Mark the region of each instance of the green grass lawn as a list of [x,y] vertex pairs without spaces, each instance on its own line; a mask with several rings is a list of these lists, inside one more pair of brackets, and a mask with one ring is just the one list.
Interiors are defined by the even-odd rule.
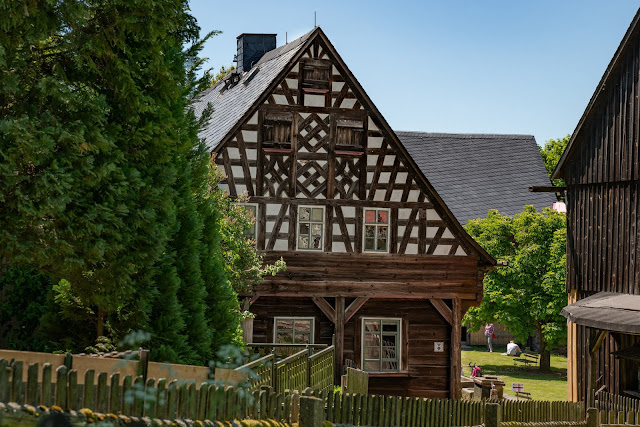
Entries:
[[551,373],[540,373],[537,366],[526,367],[519,364],[515,367],[513,358],[502,354],[506,352],[506,347],[494,347],[494,353],[487,352],[485,347],[476,346],[469,350],[462,350],[462,365],[466,376],[470,376],[469,363],[474,363],[480,366],[484,375],[495,375],[505,382],[505,392],[509,394],[514,395],[511,391],[511,383],[516,382],[523,383],[525,392],[530,392],[533,400],[567,400],[567,357],[551,355]]

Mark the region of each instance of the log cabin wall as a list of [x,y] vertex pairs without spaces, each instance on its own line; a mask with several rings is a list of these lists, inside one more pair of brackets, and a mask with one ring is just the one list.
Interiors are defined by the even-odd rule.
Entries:
[[[639,147],[640,129],[640,55],[640,34],[636,15],[577,128],[556,172],[557,177],[564,178],[567,186],[567,292],[574,292],[578,300],[603,291],[633,294],[640,294],[640,252],[639,219],[640,151]],[[630,369],[629,361],[615,358],[612,352],[632,345],[640,341],[637,336],[609,332],[597,353],[596,385],[591,385],[591,355],[589,351],[592,329],[577,324],[576,331],[575,349],[569,348],[569,355],[575,354],[577,377],[569,373],[569,384],[576,383],[578,400],[586,400],[590,389],[597,389],[604,385],[609,393],[622,393],[628,385],[637,385],[636,370]]]
[[[344,358],[354,363],[356,367],[362,368],[362,318],[401,318],[403,322],[401,336],[402,365],[399,373],[371,374],[369,386],[370,393],[377,394],[439,398],[448,398],[450,367],[450,347],[451,327],[427,299],[400,300],[370,299],[364,305],[345,325],[344,338]],[[251,307],[251,311],[255,314],[254,325],[254,343],[273,343],[274,317],[314,317],[314,343],[331,345],[334,329],[332,323],[309,298],[293,297],[259,297]],[[434,342],[444,342],[443,352],[434,352]],[[353,299],[347,299],[347,306]]]

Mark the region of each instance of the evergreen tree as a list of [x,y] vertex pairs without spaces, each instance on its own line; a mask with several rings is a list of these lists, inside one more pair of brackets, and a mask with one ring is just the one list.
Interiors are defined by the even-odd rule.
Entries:
[[33,263],[56,277],[68,279],[74,293],[91,312],[96,336],[103,335],[105,322],[121,315],[127,304],[136,304],[136,322],[145,323],[150,301],[135,296],[152,294],[149,269],[161,258],[171,234],[175,194],[177,144],[188,142],[178,136],[186,121],[184,85],[186,77],[183,45],[197,40],[198,29],[185,1],[130,2],[126,0],[77,2],[61,0],[57,2],[14,2],[6,5],[0,19],[0,172],[3,178],[0,182],[0,256],[15,264],[23,262]]

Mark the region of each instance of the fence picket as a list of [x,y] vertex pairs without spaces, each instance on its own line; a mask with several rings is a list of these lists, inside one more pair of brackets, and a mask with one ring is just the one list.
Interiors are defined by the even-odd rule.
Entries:
[[78,396],[79,398],[77,379],[77,370],[71,370],[68,374],[68,394],[67,409],[70,410],[78,405]]
[[[41,404],[42,404],[48,407],[52,405],[52,367],[50,363],[45,363],[43,366],[42,382],[41,389]],[[2,387],[2,383],[1,376],[3,368],[2,361],[0,361],[0,387]],[[3,390],[0,390],[0,401],[2,401],[1,397],[3,394]]]
[[26,399],[26,403],[33,406],[37,406],[39,404],[38,393],[38,378],[39,366],[37,362],[28,366],[27,388]]
[[5,359],[0,359],[0,402],[10,402],[10,394],[9,373],[10,371],[9,364]]
[[157,391],[155,385],[155,380],[151,378],[147,378],[145,386],[145,390],[143,406],[143,415],[147,417],[154,418],[156,417],[157,401]]
[[158,381],[156,391],[156,417],[163,419],[166,418],[166,403],[167,399],[166,392],[166,379],[163,378]]
[[122,402],[120,380],[120,373],[115,373],[110,376],[110,397],[109,402],[110,412],[116,414],[120,412],[122,407]]
[[65,409],[67,405],[66,406],[67,388],[67,368],[63,365],[56,369],[56,383],[55,404],[61,408]]
[[[95,374],[94,370],[86,370],[84,378],[83,403],[83,407],[87,408],[91,410],[95,410],[95,383],[94,385],[95,378]],[[50,385],[51,373],[51,364],[46,364],[43,373],[43,402],[44,406],[49,404],[45,401],[45,390],[49,390],[49,394],[50,392],[50,386],[45,388],[45,377]],[[50,393],[48,398],[50,399]]]
[[15,402],[19,404],[24,404],[23,393],[23,383],[22,379],[23,365],[23,361],[14,361],[12,365],[11,396],[11,401]]
[[98,380],[96,397],[97,401],[97,411],[105,414],[108,410],[108,404],[107,381],[107,373],[103,372],[98,375]]

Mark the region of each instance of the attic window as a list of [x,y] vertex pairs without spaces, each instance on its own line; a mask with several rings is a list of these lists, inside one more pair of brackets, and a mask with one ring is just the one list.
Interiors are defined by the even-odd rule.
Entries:
[[336,152],[344,152],[341,154],[361,154],[364,150],[364,125],[362,120],[344,119],[337,119],[336,136]]
[[308,59],[302,63],[302,88],[305,93],[327,93],[329,90],[329,80],[331,72],[331,62],[326,60]]
[[289,113],[270,113],[265,115],[263,123],[262,134],[262,147],[267,151],[291,151],[292,129],[292,115]]

